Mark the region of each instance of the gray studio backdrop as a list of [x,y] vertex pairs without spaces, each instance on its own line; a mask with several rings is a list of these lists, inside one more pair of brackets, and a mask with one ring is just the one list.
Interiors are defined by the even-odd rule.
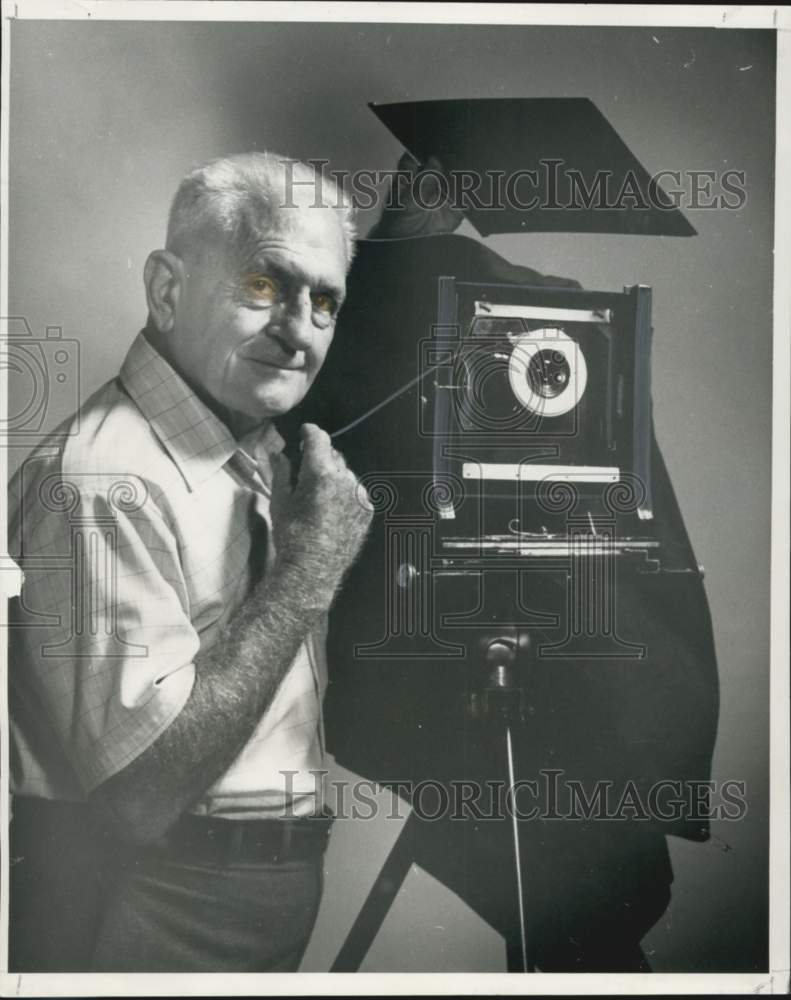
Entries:
[[[768,648],[774,38],[762,31],[369,25],[23,22],[12,26],[10,108],[10,314],[26,318],[37,338],[51,325],[79,344],[79,382],[53,383],[44,421],[51,427],[116,371],[145,314],[141,272],[148,250],[162,245],[168,202],[183,171],[202,160],[233,152],[266,147],[300,158],[323,157],[342,170],[394,168],[401,148],[366,107],[366,102],[455,97],[587,96],[596,103],[648,170],[743,170],[748,198],[741,211],[689,211],[700,236],[690,239],[563,235],[499,236],[485,242],[515,262],[575,278],[588,288],[613,289],[640,281],[654,286],[653,390],[657,430],[699,560],[705,565],[721,669],[722,709],[714,777],[746,781],[748,812],[738,823],[717,822],[709,844],[671,843],[676,876],[672,905],[645,943],[657,971],[747,970],[764,966],[767,899]],[[505,968],[502,942],[475,915],[420,870],[412,870],[363,968],[372,971],[497,971]],[[326,895],[304,969],[327,969],[400,827],[382,818],[338,824],[327,862]],[[26,449],[10,449],[12,472]]]

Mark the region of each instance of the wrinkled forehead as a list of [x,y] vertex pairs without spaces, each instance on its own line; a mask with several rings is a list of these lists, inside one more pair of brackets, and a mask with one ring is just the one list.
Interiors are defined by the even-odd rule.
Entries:
[[293,201],[273,204],[269,200],[251,199],[241,206],[231,239],[233,255],[244,259],[255,253],[258,248],[271,242],[297,246],[314,250],[324,256],[336,258],[345,272],[347,251],[341,211],[331,206],[316,203],[314,196],[296,195]]

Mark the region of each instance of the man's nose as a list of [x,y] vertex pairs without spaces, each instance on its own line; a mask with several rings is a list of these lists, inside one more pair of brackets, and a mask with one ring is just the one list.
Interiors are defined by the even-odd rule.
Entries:
[[277,332],[292,350],[305,350],[310,347],[313,337],[312,310],[312,302],[308,291],[302,291],[288,299],[283,305]]

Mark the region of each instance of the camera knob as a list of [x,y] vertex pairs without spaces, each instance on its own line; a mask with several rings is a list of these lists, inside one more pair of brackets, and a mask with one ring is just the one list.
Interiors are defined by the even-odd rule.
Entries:
[[499,639],[495,639],[488,644],[485,653],[486,662],[498,669],[507,669],[515,663],[517,653],[516,644],[513,640]]

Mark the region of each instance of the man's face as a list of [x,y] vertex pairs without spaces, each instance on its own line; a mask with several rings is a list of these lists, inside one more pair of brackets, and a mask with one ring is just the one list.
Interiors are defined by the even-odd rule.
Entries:
[[186,278],[179,292],[170,344],[171,356],[183,377],[197,390],[244,423],[258,422],[287,412],[302,400],[324,361],[333,336],[337,312],[345,294],[346,253],[339,213],[333,209],[308,206],[281,209],[268,219],[250,210],[245,217],[240,246],[218,233],[185,257]]

